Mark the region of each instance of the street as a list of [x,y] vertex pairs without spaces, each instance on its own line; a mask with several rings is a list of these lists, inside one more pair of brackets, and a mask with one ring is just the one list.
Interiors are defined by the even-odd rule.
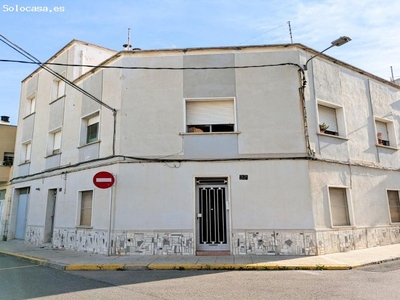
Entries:
[[12,257],[0,255],[0,300],[14,299],[138,299],[142,300],[169,299],[395,299],[399,299],[398,284],[400,277],[400,260],[347,271],[196,271],[151,271],[147,270],[127,271],[81,271],[67,272],[35,265],[29,262]]

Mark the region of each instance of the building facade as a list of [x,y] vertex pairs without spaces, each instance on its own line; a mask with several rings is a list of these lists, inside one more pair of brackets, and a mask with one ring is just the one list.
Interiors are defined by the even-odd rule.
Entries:
[[11,197],[10,181],[12,174],[12,169],[14,158],[14,150],[16,135],[17,127],[10,124],[8,116],[1,116],[0,123],[0,136],[1,140],[0,145],[0,158],[2,159],[0,165],[0,240],[6,240],[7,233],[9,222],[9,212]]
[[[76,89],[43,70],[37,70],[23,81],[16,153],[19,161],[14,170],[12,183],[13,189],[9,239],[15,238],[38,244],[52,242],[52,246],[106,254],[217,254],[315,255],[400,243],[400,171],[399,141],[400,89],[396,85],[325,55],[314,57],[305,71],[304,63],[318,52],[300,44],[280,45],[111,52],[97,49],[92,69],[70,66],[83,63],[81,52],[72,50],[83,43],[73,41],[47,62],[62,62],[66,65],[49,66],[69,79],[82,90]],[[101,170],[114,174],[116,184],[110,189],[96,189],[92,177]]]

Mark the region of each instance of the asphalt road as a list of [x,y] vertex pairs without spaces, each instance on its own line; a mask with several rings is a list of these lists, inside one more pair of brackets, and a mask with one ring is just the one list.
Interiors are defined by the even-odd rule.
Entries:
[[147,270],[127,271],[86,271],[66,272],[36,265],[16,258],[0,255],[0,300],[17,299],[118,299],[161,300],[168,299],[279,299],[387,299],[400,299],[400,293],[397,286],[400,281],[400,261],[390,262],[347,271],[151,271]]

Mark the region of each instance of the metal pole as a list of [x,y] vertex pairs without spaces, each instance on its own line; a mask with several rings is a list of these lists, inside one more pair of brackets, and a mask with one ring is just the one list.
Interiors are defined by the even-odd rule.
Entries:
[[107,255],[110,256],[111,254],[111,238],[112,220],[112,211],[113,207],[112,205],[113,189],[113,185],[110,189],[110,193],[109,210],[109,218],[108,235],[108,244]]

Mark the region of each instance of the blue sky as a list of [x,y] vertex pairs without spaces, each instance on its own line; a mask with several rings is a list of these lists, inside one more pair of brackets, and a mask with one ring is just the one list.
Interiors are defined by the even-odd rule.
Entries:
[[[72,39],[78,39],[115,50],[122,50],[122,44],[126,43],[127,28],[131,28],[131,44],[142,49],[151,49],[268,44],[280,44],[291,43],[287,21],[291,23],[294,43],[301,43],[316,50],[322,50],[329,46],[331,41],[342,35],[351,37],[353,41],[343,46],[330,49],[327,54],[369,72],[388,80],[391,76],[390,66],[393,67],[395,79],[400,77],[400,41],[399,37],[400,19],[400,1],[388,0],[203,0],[143,0],[85,1],[69,0],[60,1],[32,0],[28,1],[0,0],[0,33],[32,54],[42,61],[48,59]],[[33,66],[0,62],[0,115],[8,115],[12,124],[17,122],[21,81],[35,69]],[[0,42],[0,59],[25,59],[19,54],[14,52],[4,44]],[[28,12],[16,11],[18,6],[19,10],[29,6],[46,6],[50,9],[63,7],[63,12]]]

